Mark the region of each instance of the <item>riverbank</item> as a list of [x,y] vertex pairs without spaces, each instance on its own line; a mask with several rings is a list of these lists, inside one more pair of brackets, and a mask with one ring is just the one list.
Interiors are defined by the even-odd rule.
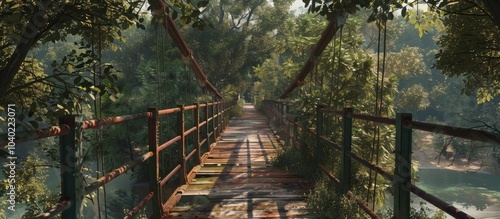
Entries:
[[418,148],[413,151],[413,155],[412,159],[418,161],[419,165],[419,168],[427,168],[425,169],[434,168],[438,168],[447,169],[465,172],[495,173],[493,168],[489,166],[485,166],[480,162],[484,161],[473,160],[475,161],[469,161],[465,158],[458,158],[453,159],[453,157],[449,158],[444,157],[443,155],[439,155],[439,152],[429,151],[423,150]]

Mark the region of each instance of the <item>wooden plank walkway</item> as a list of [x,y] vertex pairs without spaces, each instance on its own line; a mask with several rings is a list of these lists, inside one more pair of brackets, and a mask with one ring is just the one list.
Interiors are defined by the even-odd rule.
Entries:
[[268,125],[266,119],[251,105],[244,106],[245,114],[241,117],[233,119],[219,141],[201,167],[197,171],[196,176],[184,190],[181,199],[169,212],[169,218],[314,218],[307,211],[305,196],[312,188],[312,184],[303,178],[271,165],[272,159],[277,156],[277,151],[280,146]]

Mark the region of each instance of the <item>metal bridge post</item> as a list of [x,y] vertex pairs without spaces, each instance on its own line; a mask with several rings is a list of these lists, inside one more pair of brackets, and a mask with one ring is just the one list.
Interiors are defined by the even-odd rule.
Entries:
[[82,133],[76,133],[82,131],[78,128],[81,126],[81,116],[71,115],[67,115],[59,118],[59,126],[65,125],[69,126],[70,130],[66,135],[60,136],[59,144],[60,148],[61,190],[61,200],[70,200],[71,204],[69,208],[62,212],[62,218],[74,219],[83,218],[82,212],[83,208],[84,191],[83,184],[83,177],[81,171],[82,165],[81,165],[83,153],[78,137]]
[[222,130],[224,131],[227,126],[227,122],[226,119],[228,119],[227,116],[227,108],[228,102],[225,100],[223,100],[222,109],[223,109],[222,124]]
[[149,149],[153,154],[149,161],[149,176],[150,190],[154,193],[151,200],[152,206],[152,218],[159,218],[163,214],[162,199],[161,187],[160,182],[159,158],[158,147],[159,142],[158,133],[158,126],[159,122],[158,117],[158,109],[155,107],[148,107],[148,112],[152,115],[148,117],[148,133]]
[[185,117],[184,112],[185,112],[184,105],[180,104],[182,105],[178,105],[178,108],[180,108],[180,110],[177,114],[177,132],[180,137],[180,139],[178,142],[178,161],[181,166],[180,173],[180,184],[182,185],[186,184],[187,180],[187,168],[186,164],[185,147],[185,136],[184,134],[185,130],[185,126],[184,121]]
[[196,150],[197,150],[196,155],[196,161],[195,161],[197,165],[201,164],[201,153],[200,148],[201,150],[200,139],[200,126],[199,128],[200,120],[200,113],[199,115],[200,104],[198,103],[193,103],[197,106],[196,107],[193,111],[194,123],[195,128],[196,126],[196,131],[194,139]]
[[293,135],[292,144],[294,148],[298,148],[297,139],[298,132],[298,128],[297,121],[298,123],[298,119],[295,115],[293,122]]
[[347,194],[350,188],[351,184],[351,156],[350,158],[352,139],[352,119],[351,114],[354,110],[351,108],[344,108],[343,113],[343,136],[342,159],[342,177],[340,182],[341,184],[340,188],[342,194]]
[[324,153],[323,148],[321,142],[321,136],[323,132],[323,114],[322,109],[325,107],[322,105],[318,105],[316,111],[317,118],[315,119],[317,120],[316,127],[316,160],[318,164],[322,164],[323,154]]
[[396,116],[396,145],[395,152],[396,158],[395,165],[393,186],[394,192],[394,217],[398,219],[406,219],[410,217],[410,192],[404,189],[404,185],[411,182],[411,158],[412,130],[404,127],[404,123],[411,122],[412,120],[412,115],[407,113],[398,113]]
[[216,124],[216,102],[212,102],[213,106],[212,104],[212,130],[213,134],[214,142],[217,142]]
[[217,127],[216,125],[217,130],[217,134],[219,134],[216,136],[220,136],[221,132],[220,128],[221,120],[221,112],[220,110],[221,102],[220,99],[217,103],[216,107],[217,117]]
[[210,139],[209,122],[209,103],[207,102],[205,102],[206,106],[205,104],[205,117],[206,125],[205,123],[206,134],[207,150],[208,152],[210,149]]

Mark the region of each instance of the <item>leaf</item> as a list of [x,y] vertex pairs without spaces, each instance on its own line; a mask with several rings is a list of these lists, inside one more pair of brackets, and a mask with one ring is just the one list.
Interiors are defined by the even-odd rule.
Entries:
[[372,13],[369,17],[367,21],[369,23],[375,21],[376,17],[375,18],[375,14]]
[[29,121],[30,124],[36,129],[38,129],[39,126],[37,121]]
[[186,16],[182,16],[179,21],[182,26],[186,25],[187,23],[188,18]]
[[79,76],[75,78],[74,81],[74,85],[78,85],[81,81],[82,79],[83,78]]
[[401,13],[402,17],[406,17],[407,7],[403,7],[401,11]]
[[74,67],[76,68],[83,68],[85,64],[86,63],[79,63],[79,64]]
[[91,90],[92,90],[96,92],[101,92],[101,89],[97,87],[93,86],[92,85]]
[[388,15],[388,20],[393,20],[394,18],[394,16],[392,12],[389,12]]
[[206,7],[208,5],[209,1],[201,1],[197,3],[197,7],[201,8],[202,7]]
[[172,18],[174,20],[178,17],[178,13],[174,10],[173,9]]

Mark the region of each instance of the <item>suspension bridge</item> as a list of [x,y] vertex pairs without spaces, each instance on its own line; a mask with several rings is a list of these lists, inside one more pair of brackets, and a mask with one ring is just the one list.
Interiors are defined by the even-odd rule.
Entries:
[[[312,119],[317,123],[309,127],[301,126],[291,112],[294,105],[286,100],[296,88],[301,86],[318,58],[346,19],[346,14],[340,13],[328,25],[304,66],[279,100],[268,100],[263,102],[264,116],[249,104],[243,105],[244,113],[241,117],[230,118],[230,111],[236,107],[237,101],[225,100],[204,74],[170,17],[166,15],[163,25],[180,50],[184,60],[189,64],[201,86],[213,94],[214,101],[163,109],[151,107],[143,113],[83,121],[79,115],[69,115],[60,118],[59,125],[16,134],[16,142],[20,142],[59,136],[61,179],[61,195],[57,204],[39,215],[39,218],[50,218],[60,214],[62,218],[86,218],[82,210],[85,197],[138,165],[148,165],[149,190],[129,212],[124,213],[124,218],[134,218],[143,208],[150,218],[314,218],[316,214],[307,207],[307,194],[315,188],[313,182],[280,168],[272,166],[272,162],[284,147],[303,150],[303,144],[314,144],[314,153],[303,151],[303,158],[315,162],[317,168],[312,171],[320,171],[339,186],[338,193],[349,197],[371,218],[380,218],[360,194],[355,194],[352,190],[356,175],[353,163],[359,163],[392,183],[394,218],[409,218],[411,192],[455,218],[474,218],[464,212],[419,188],[412,181],[411,168],[412,130],[419,130],[500,145],[500,135],[486,131],[413,121],[411,114],[399,113],[393,118],[357,113],[353,108],[335,109],[318,105]],[[148,131],[148,152],[104,175],[96,181],[86,184],[82,173],[84,150],[82,136],[85,130],[102,128],[131,121],[143,121]],[[362,120],[373,124],[391,127],[395,135],[394,167],[384,167],[363,158],[352,150],[353,120]],[[173,114],[177,121],[176,136],[165,141],[160,141],[159,119]],[[336,176],[324,164],[323,152],[327,147],[337,151],[342,156],[339,163],[340,175]],[[327,116],[337,116],[341,122],[341,139],[332,139],[323,134]],[[173,169],[165,170],[164,163],[167,158],[161,152],[173,147],[178,154]],[[0,145],[7,145],[7,135],[3,133]],[[304,142],[302,135],[308,136],[314,141]],[[167,188],[173,180],[176,188]]]

